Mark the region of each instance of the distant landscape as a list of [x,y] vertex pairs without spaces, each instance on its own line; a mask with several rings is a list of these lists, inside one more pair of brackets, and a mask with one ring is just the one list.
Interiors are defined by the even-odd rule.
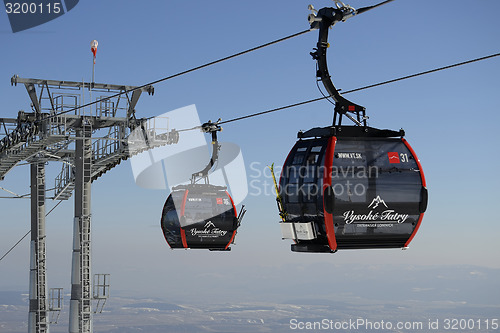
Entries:
[[[428,331],[429,322],[439,323],[439,331],[443,331],[445,320],[455,318],[469,320],[469,329],[452,330],[456,332],[500,332],[491,327],[492,320],[500,320],[500,270],[466,266],[448,267],[442,271],[435,267],[408,267],[401,271],[391,266],[383,267],[358,267],[356,271],[350,270],[351,280],[331,280],[324,285],[318,281],[329,281],[328,277],[316,277],[304,280],[300,289],[295,279],[284,280],[282,287],[290,291],[285,293],[261,295],[260,300],[240,293],[237,299],[228,302],[231,291],[223,298],[201,299],[197,302],[192,301],[195,295],[190,295],[189,302],[175,302],[165,297],[143,297],[123,291],[115,291],[105,306],[103,313],[94,315],[94,332],[163,332],[282,332],[305,331],[306,325],[325,325],[316,331],[373,332],[407,332]],[[27,291],[1,291],[0,296],[0,333],[27,333],[28,299]],[[68,305],[69,295],[66,295],[63,310],[60,315],[58,325],[51,325],[51,332],[67,332]],[[381,327],[381,321],[395,325],[399,322],[415,325],[404,329]],[[348,321],[367,324],[356,327],[347,326]],[[339,330],[333,326],[343,322],[347,325]]]

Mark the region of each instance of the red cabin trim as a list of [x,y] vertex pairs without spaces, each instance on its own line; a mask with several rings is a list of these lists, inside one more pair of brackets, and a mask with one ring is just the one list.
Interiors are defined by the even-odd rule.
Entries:
[[235,206],[234,202],[232,198],[226,190],[225,192],[226,194],[229,198],[231,202],[233,209],[235,217],[237,217],[236,207]]
[[[337,137],[332,137],[328,139],[328,143],[325,154],[325,172],[323,176],[323,194],[327,187],[332,186],[332,178],[333,162],[335,146],[337,141]],[[324,209],[324,219],[326,232],[329,246],[332,251],[337,251],[337,244],[335,235],[335,231],[333,221],[333,214],[328,213]]]
[[[182,202],[181,206],[181,210],[180,214],[181,218],[184,217],[185,212],[185,208],[187,199],[187,197],[189,190],[186,189]],[[184,248],[188,248],[186,236],[185,231],[182,226],[181,226],[180,230],[182,243]]]
[[417,156],[414,150],[404,138],[402,138],[402,141],[405,145],[410,151],[415,159],[418,167],[419,167],[422,182],[422,186],[426,187],[426,182],[422,167],[420,161]]
[[[235,216],[236,219],[237,217],[236,206],[235,208],[234,202],[232,198],[226,190],[225,192],[226,194],[229,198],[231,202],[232,206]],[[234,230],[230,240],[226,246],[225,247],[226,250],[232,243],[236,234],[236,230]]]
[[[414,150],[404,138],[402,138],[402,141],[409,150],[415,159],[416,162],[419,169],[422,183],[422,187],[426,187],[426,182],[422,167],[420,162]],[[421,224],[422,218],[423,220],[424,213],[421,213],[417,223],[411,235],[404,245],[406,247],[408,247],[410,243],[416,234]]]
[[232,243],[236,234],[236,230],[234,230],[230,240],[227,245],[226,245],[224,249],[227,250],[228,248]]

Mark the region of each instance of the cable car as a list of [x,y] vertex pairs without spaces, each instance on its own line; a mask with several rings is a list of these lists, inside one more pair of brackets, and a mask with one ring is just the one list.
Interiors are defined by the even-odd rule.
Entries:
[[[217,123],[208,122],[202,125],[202,131],[212,133],[213,152],[210,162],[203,170],[192,175],[191,184],[175,186],[165,202],[161,218],[161,227],[166,241],[172,249],[180,248],[207,249],[214,251],[229,251],[236,235],[237,230],[246,211],[243,205],[238,216],[234,203],[225,186],[217,186],[208,183],[208,173],[217,160],[220,147],[217,140],[216,132],[221,130]],[[206,179],[204,184],[196,183],[202,179]]]
[[334,252],[341,249],[387,248],[406,248],[417,232],[427,206],[427,193],[425,179],[419,160],[410,145],[402,136],[402,132],[383,131],[372,128],[343,127],[341,132],[336,132],[329,128],[318,128],[300,134],[300,138],[290,152],[284,164],[279,183],[279,192],[285,219],[281,224],[283,237],[294,239],[297,243],[293,245],[291,250],[301,252]]
[[[282,220],[280,224],[283,238],[295,240],[290,249],[296,252],[326,252],[331,253],[344,249],[407,248],[417,232],[427,207],[428,195],[424,174],[420,163],[413,149],[404,138],[404,131],[382,130],[367,126],[365,108],[349,101],[340,94],[331,81],[326,62],[326,50],[328,46],[328,29],[336,23],[371,8],[367,7],[356,10],[337,1],[337,8],[324,8],[317,12],[311,7],[314,12],[310,16],[311,29],[319,29],[319,39],[316,51],[311,53],[318,66],[317,74],[335,103],[333,125],[298,133],[298,140],[290,152],[284,164],[278,186],[275,179],[279,212]],[[348,118],[355,123],[349,126],[342,125],[343,116]]]
[[163,209],[161,226],[166,240],[171,248],[208,248],[214,250],[227,250],[233,241],[239,224],[236,208],[230,196],[225,187],[206,184],[194,184],[174,187],[172,192],[167,199]]

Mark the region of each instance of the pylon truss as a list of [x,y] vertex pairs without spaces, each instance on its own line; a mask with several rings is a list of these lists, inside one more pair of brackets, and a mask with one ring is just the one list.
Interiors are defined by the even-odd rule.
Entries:
[[[0,118],[0,180],[21,161],[35,162],[62,161],[61,171],[56,178],[53,199],[68,199],[74,190],[74,144],[76,137],[76,130],[81,127],[83,118],[90,122],[92,127],[92,160],[91,179],[95,180],[122,161],[145,150],[164,145],[177,143],[179,137],[177,131],[169,129],[168,119],[136,119],[135,107],[142,93],[154,94],[154,87],[146,86],[139,89],[133,86],[95,83],[21,78],[15,75],[11,79],[11,85],[24,84],[31,101],[32,112],[19,111],[16,119]],[[92,102],[97,101],[94,105],[83,108],[79,106],[85,104],[85,90],[90,91],[93,96]]]
[[[22,160],[31,164],[31,219],[30,308],[28,329],[30,333],[47,333],[51,322],[56,322],[62,307],[61,289],[51,289],[47,296],[45,229],[45,200],[47,196],[45,182],[45,163],[49,161],[62,161],[62,169],[55,181],[54,199],[68,199],[74,191],[75,205],[73,243],[69,333],[92,333],[92,301],[97,301],[96,311],[101,312],[109,293],[109,274],[99,274],[93,287],[91,276],[91,183],[123,160],[148,149],[179,142],[179,132],[169,128],[168,118],[136,119],[135,107],[143,91],[153,95],[153,86],[136,87],[121,85],[34,79],[25,79],[14,75],[11,80],[12,85],[24,84],[31,101],[32,112],[19,111],[16,119],[0,118],[0,180]],[[90,103],[85,104],[85,95],[90,96]],[[54,314],[55,318],[48,319],[49,314]],[[91,293],[93,288],[97,288],[96,294]]]

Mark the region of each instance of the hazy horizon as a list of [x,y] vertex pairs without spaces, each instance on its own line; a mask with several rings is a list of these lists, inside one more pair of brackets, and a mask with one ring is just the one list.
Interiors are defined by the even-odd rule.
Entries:
[[[451,315],[461,318],[499,318],[500,280],[498,201],[500,155],[498,149],[500,56],[478,62],[349,94],[349,99],[367,108],[368,126],[406,131],[405,137],[419,157],[428,184],[429,204],[419,230],[406,252],[398,249],[340,251],[334,254],[291,253],[291,240],[282,240],[272,179],[268,168],[273,162],[278,171],[297,139],[297,131],[332,125],[333,106],[325,100],[222,125],[218,140],[239,146],[245,170],[237,179],[247,178],[248,194],[241,203],[248,209],[230,252],[211,252],[200,250],[171,250],[165,240],[159,222],[168,191],[141,188],[136,184],[131,163],[126,160],[92,183],[92,273],[110,273],[111,285],[110,312],[95,320],[98,328],[113,333],[113,315],[121,327],[133,326],[133,316],[138,310],[121,308],[155,297],[162,303],[187,306],[182,313],[140,310],[142,320],[159,323],[155,330],[175,319],[171,331],[250,331],[254,324],[257,332],[285,331],[290,318],[347,318],[358,314],[380,320],[392,315],[421,321]],[[139,86],[309,28],[307,2],[299,1],[126,1],[111,0],[97,2],[81,1],[71,11],[45,24],[12,34],[6,13],[0,13],[0,41],[4,47],[0,69],[1,118],[16,118],[19,111],[32,112],[31,101],[23,84],[11,86],[11,77],[74,81],[91,81],[93,60],[89,42],[99,40],[95,66],[95,82]],[[344,91],[500,52],[498,43],[500,0],[450,0],[417,2],[397,0],[337,25],[330,31],[329,70],[336,87]],[[282,42],[154,85],[155,95],[142,94],[136,108],[136,118],[150,118],[194,104],[201,122],[231,119],[321,97],[316,84],[316,64],[309,54],[317,46],[318,30]],[[47,218],[47,282],[49,288],[63,287],[65,295],[70,293],[74,205],[74,197],[61,203]],[[30,199],[0,199],[0,256],[9,250],[30,228]],[[29,287],[30,247],[28,237],[0,262],[0,298],[6,291],[25,292]],[[21,196],[30,192],[29,165],[19,165],[7,174],[0,186]],[[0,307],[0,329],[3,321],[27,321],[27,303]],[[51,162],[46,165],[46,188],[52,188],[63,163]],[[346,2],[357,9],[378,1],[351,0]],[[248,307],[246,311],[219,311],[224,305]],[[317,9],[334,4],[330,1],[316,0],[311,2]],[[46,204],[47,212],[58,203],[49,199]],[[304,303],[302,308],[291,307],[293,300]],[[191,314],[199,314],[197,321],[188,321]],[[89,92],[84,90],[82,98],[89,102]],[[63,324],[52,332],[68,330]],[[0,189],[1,196],[8,197],[13,195]],[[170,126],[181,129],[182,121]]]

